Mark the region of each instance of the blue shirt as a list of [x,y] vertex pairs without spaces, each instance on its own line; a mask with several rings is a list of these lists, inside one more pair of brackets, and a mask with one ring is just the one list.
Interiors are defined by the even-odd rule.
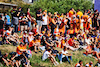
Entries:
[[95,46],[94,51],[97,51],[99,54],[100,49],[99,51],[99,48],[96,47]]
[[11,24],[10,20],[10,16],[8,14],[7,16],[6,14],[5,19],[7,19],[6,25],[10,25]]

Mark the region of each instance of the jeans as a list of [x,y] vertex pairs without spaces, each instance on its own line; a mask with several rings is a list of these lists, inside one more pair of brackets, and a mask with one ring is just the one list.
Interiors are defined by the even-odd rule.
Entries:
[[[61,62],[62,60],[62,58],[63,54],[57,54],[58,56],[58,58]],[[65,56],[68,62],[70,63],[69,59],[69,57],[72,62],[72,56]]]
[[15,25],[15,31],[17,34],[18,30],[18,25]]
[[42,26],[42,21],[40,20],[36,20],[37,24],[39,27]]
[[28,27],[31,27],[31,21],[28,21]]

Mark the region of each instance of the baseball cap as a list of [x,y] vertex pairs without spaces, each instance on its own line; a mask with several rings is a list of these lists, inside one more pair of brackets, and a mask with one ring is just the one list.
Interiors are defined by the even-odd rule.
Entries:
[[30,32],[29,31],[29,35],[34,33]]
[[22,7],[17,8],[20,9]]

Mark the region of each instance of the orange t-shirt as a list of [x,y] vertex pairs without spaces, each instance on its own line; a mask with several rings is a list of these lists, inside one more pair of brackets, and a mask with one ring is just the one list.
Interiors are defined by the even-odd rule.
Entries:
[[83,19],[87,18],[88,20],[88,15],[83,15]]
[[25,49],[19,45],[16,50],[16,52],[20,55],[24,52],[19,51],[23,49]]
[[25,45],[24,44],[23,49],[27,49],[27,46]]
[[34,42],[34,40],[33,40],[29,43],[29,47],[32,47]]
[[71,9],[69,12],[69,16],[70,18],[73,14],[73,11]]
[[40,43],[42,41],[40,39],[35,41],[38,42]]

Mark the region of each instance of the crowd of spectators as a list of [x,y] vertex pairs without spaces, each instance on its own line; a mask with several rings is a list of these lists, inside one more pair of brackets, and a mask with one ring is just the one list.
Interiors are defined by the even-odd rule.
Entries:
[[[62,65],[62,62],[66,60],[71,64],[72,61],[73,63],[72,55],[74,55],[66,50],[70,50],[74,52],[78,50],[85,50],[85,53],[84,51],[83,55],[88,56],[92,56],[99,62],[95,65],[98,66],[100,66],[99,61],[100,63],[100,14],[97,9],[93,12],[90,10],[85,10],[84,13],[80,11],[80,9],[79,8],[76,12],[74,9],[75,8],[71,8],[69,12],[60,14],[57,12],[56,11],[53,15],[52,13],[47,11],[48,10],[41,10],[43,9],[39,8],[36,13],[36,18],[30,14],[30,10],[28,7],[27,12],[28,13],[23,13],[21,6],[20,8],[19,6],[18,11],[16,7],[13,7],[13,10],[11,10],[11,17],[6,13],[5,12],[3,17],[3,15],[0,15],[0,37],[2,38],[1,45],[6,44],[17,46],[16,52],[13,52],[9,54],[11,55],[10,59],[7,58],[8,54],[8,53],[3,54],[5,55],[0,54],[1,58],[0,59],[1,63],[3,63],[8,66],[11,65],[12,67],[15,66],[19,67],[21,65],[25,67],[32,67],[29,60],[27,59],[32,57],[32,55],[31,51],[33,51],[36,53],[44,51],[43,53],[42,60],[40,61],[45,61],[46,59],[50,59],[52,63],[56,66],[59,65],[58,61],[56,61],[55,57],[58,57],[59,60]],[[76,64],[75,67],[83,67],[82,60],[80,60],[79,63]],[[91,61],[88,63],[86,63],[86,67],[93,67],[93,62]],[[60,51],[56,50],[56,48],[61,48],[64,50]],[[27,47],[28,45],[28,49]]]

